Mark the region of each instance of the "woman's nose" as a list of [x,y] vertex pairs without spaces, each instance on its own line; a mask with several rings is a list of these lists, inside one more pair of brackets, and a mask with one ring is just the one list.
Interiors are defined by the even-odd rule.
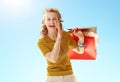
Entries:
[[54,23],[54,20],[49,21],[52,23]]

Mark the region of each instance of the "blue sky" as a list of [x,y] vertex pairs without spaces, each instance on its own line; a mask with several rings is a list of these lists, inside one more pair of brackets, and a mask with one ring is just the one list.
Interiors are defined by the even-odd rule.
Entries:
[[85,60],[71,60],[73,67],[74,73],[77,78],[78,82],[120,82],[120,78],[119,80],[120,74],[120,66],[119,62],[120,62],[119,58],[120,58],[119,52],[120,50],[119,46],[120,38],[119,40],[120,31],[119,33],[120,27],[119,23],[120,19],[120,6],[119,8],[120,1],[118,0],[0,0],[0,82],[44,82],[46,74],[46,64],[45,60],[37,46],[37,42],[40,35],[39,33],[42,14],[45,8],[58,8],[61,13],[62,17],[64,21],[63,26],[65,30],[66,30],[71,27],[84,26],[97,26],[97,32],[100,37],[100,43],[98,47],[97,48],[97,58],[95,61]]

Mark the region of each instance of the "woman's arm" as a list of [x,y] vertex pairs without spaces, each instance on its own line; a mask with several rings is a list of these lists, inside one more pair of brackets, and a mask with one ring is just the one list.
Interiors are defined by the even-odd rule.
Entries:
[[85,44],[84,40],[84,36],[81,31],[76,32],[77,29],[74,29],[73,33],[75,33],[73,34],[79,38],[77,45],[77,47],[73,49],[74,51],[80,54],[83,54],[84,52],[84,48]]
[[60,50],[60,46],[62,37],[63,31],[61,27],[61,23],[58,21],[57,20],[55,25],[58,32],[57,35],[56,41],[53,48],[51,52],[48,52],[45,56],[48,60],[54,63],[56,63],[57,60],[59,56]]
[[81,46],[78,42],[78,46],[76,48],[72,49],[79,54],[83,54],[84,53],[84,49],[85,43],[81,44]]
[[56,63],[57,60],[59,55],[60,50],[61,38],[57,37],[57,39],[51,52],[48,52],[45,56],[47,59],[48,60],[52,62],[52,63]]

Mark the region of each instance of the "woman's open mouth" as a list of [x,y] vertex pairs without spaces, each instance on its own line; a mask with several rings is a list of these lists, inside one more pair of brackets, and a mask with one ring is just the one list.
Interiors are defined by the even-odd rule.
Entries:
[[55,28],[55,25],[51,25],[48,27]]

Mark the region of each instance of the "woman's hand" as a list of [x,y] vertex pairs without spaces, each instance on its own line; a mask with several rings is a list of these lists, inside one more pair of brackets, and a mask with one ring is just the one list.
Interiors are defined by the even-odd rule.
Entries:
[[85,53],[84,52],[84,48],[85,44],[84,45],[85,41],[84,43],[84,37],[83,33],[76,28],[75,28],[73,29],[72,30],[74,35],[78,37],[79,38],[78,42],[78,46],[74,49],[73,50],[78,53],[81,54]]
[[80,30],[79,32],[77,28],[76,28],[74,29],[73,30],[73,34],[79,38],[79,44],[83,44],[84,42],[84,36],[82,32]]
[[58,32],[58,35],[56,35],[60,38],[62,38],[63,30],[62,31],[62,26],[59,20],[56,20],[55,26]]

